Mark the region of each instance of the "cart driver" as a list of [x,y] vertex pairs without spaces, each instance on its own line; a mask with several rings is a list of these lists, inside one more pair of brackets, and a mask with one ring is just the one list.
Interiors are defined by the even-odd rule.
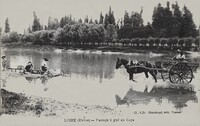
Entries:
[[183,51],[180,51],[179,49],[176,51],[179,53],[172,58],[174,60],[185,60],[186,59]]

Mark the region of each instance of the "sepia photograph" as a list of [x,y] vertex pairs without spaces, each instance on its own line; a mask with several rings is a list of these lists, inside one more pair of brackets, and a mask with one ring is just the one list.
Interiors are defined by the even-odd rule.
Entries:
[[200,126],[200,45],[200,0],[88,0],[0,0],[0,126],[7,126],[93,126]]

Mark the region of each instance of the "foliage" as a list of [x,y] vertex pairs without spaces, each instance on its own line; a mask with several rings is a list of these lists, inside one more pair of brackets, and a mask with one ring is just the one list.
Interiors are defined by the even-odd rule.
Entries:
[[5,23],[5,30],[4,31],[5,33],[9,33],[10,32],[10,28],[8,18],[6,18]]
[[57,18],[53,18],[49,17],[48,22],[48,24],[47,29],[50,30],[57,30],[60,25],[58,19]]
[[195,37],[197,36],[197,32],[195,24],[194,25],[192,14],[186,6],[183,7],[183,11],[180,11],[178,3],[172,4],[172,10],[171,10],[169,1],[168,3],[167,1],[167,7],[162,7],[161,4],[158,4],[158,6],[154,8],[154,10],[152,18],[153,22],[152,21],[153,32],[154,36],[159,37]]
[[2,43],[7,43],[18,42],[20,39],[20,35],[16,32],[9,32],[11,33],[7,33],[3,34],[2,38],[1,39]]
[[34,40],[34,35],[30,33],[26,33],[21,36],[21,41],[24,42],[33,42]]
[[182,21],[182,25],[181,30],[180,37],[192,37],[190,36],[194,37],[197,36],[196,26],[195,25],[193,21],[193,17],[191,12],[188,10],[186,6],[184,6],[183,11]]
[[33,12],[33,16],[34,18],[33,22],[32,29],[33,32],[37,31],[42,30],[42,25],[41,25],[38,17],[37,17],[35,12]]
[[2,32],[2,28],[0,26],[0,37],[1,39]]

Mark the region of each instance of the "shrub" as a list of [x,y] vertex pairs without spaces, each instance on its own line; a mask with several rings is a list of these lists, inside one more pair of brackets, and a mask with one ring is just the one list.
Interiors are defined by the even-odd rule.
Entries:
[[21,36],[21,41],[24,42],[34,42],[34,35],[31,33],[27,33]]
[[187,48],[190,48],[192,45],[193,39],[192,38],[188,38],[185,40],[185,44]]
[[3,35],[1,41],[3,42],[1,43],[6,43],[19,42],[20,38],[20,35],[16,32],[9,32],[11,33],[7,33]]
[[196,37],[194,41],[195,45],[198,47],[199,47],[200,39],[200,37]]

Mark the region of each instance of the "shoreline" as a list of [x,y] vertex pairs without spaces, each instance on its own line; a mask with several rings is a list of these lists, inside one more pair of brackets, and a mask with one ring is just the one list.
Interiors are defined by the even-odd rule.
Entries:
[[5,89],[1,89],[2,96],[3,110],[4,110],[2,114],[8,115],[7,114],[17,115],[17,114],[37,116],[40,117],[40,116],[53,117],[59,117],[68,116],[73,113],[74,114],[85,114],[90,113],[97,114],[95,113],[109,114],[113,115],[117,114],[116,110],[113,109],[108,106],[92,105],[84,105],[76,103],[68,103],[60,101],[50,98],[47,97],[31,96],[21,93],[16,93],[8,91]]
[[25,49],[29,48],[36,49],[40,48],[40,50],[45,51],[52,51],[56,49],[67,50],[85,50],[96,51],[109,52],[113,52],[130,53],[151,53],[149,52],[156,53],[164,53],[175,52],[172,50],[154,49],[137,49],[134,47],[130,47],[114,46],[86,46],[88,47],[80,46],[71,46],[65,47],[61,46],[49,45],[35,45],[30,42],[25,43],[19,42],[15,43],[5,43],[0,46],[3,48],[5,48]]

